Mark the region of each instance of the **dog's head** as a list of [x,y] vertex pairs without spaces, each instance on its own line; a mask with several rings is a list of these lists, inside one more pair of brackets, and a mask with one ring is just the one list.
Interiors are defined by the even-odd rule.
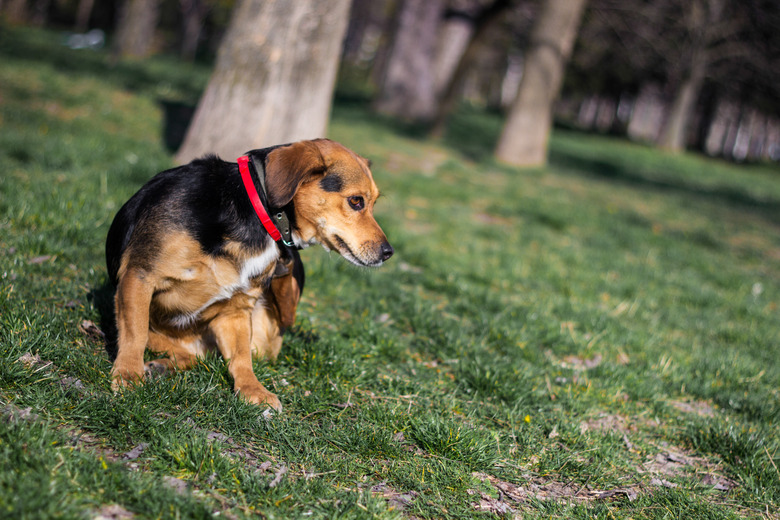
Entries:
[[294,239],[300,244],[319,243],[329,250],[335,250],[352,263],[362,266],[379,266],[393,255],[393,249],[373,215],[373,208],[379,193],[370,170],[368,161],[340,144],[326,139],[319,139],[311,141],[302,141],[276,148],[267,154],[265,166],[267,193],[270,205],[280,209],[292,201],[295,213]]

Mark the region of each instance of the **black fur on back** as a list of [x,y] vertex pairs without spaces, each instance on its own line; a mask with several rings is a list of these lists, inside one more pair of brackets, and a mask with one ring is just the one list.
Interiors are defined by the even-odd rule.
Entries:
[[[118,212],[110,228],[106,243],[106,259],[110,279],[115,285],[122,256],[128,247],[138,248],[143,254],[134,254],[134,258],[153,258],[155,251],[168,232],[178,230],[185,231],[199,242],[205,253],[214,256],[224,255],[223,246],[226,240],[238,241],[249,249],[261,249],[266,245],[268,234],[257,217],[246,193],[237,164],[224,161],[212,154],[191,163],[159,173],[130,198]],[[253,172],[254,183],[263,204],[268,207],[267,199],[257,178],[257,172]],[[260,157],[262,164],[273,147],[249,152]],[[286,207],[287,212],[294,228],[292,207]],[[301,263],[296,251],[296,266]]]

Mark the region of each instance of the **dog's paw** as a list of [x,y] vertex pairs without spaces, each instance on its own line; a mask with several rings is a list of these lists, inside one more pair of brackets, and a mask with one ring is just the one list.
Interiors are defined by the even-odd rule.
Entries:
[[132,387],[143,381],[143,371],[139,374],[128,372],[118,373],[120,372],[112,372],[111,379],[111,390],[116,393],[123,389]]
[[261,384],[258,382],[255,384],[244,385],[236,389],[236,393],[245,400],[250,403],[261,406],[267,406],[274,409],[277,413],[282,411],[282,406],[280,401],[277,396],[269,391]]
[[167,373],[169,368],[168,364],[161,360],[154,360],[147,362],[144,366],[144,372],[147,377],[152,377],[161,376]]

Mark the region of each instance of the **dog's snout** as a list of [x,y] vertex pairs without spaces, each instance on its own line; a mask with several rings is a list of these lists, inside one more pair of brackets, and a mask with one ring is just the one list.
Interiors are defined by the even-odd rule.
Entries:
[[382,260],[385,261],[387,260],[393,255],[394,251],[393,247],[387,242],[384,242],[381,246],[381,251]]

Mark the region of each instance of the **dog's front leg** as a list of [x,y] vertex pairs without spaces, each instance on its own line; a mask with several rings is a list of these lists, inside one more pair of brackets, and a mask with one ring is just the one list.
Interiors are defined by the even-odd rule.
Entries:
[[121,278],[118,284],[115,300],[115,308],[118,333],[117,356],[114,362],[111,373],[113,390],[141,381],[144,375],[144,364],[143,357],[149,335],[149,312],[154,289],[153,284],[144,271],[137,269],[129,269]]
[[260,405],[265,404],[281,412],[281,404],[277,396],[266,389],[258,380],[252,368],[251,344],[252,328],[251,321],[253,302],[250,298],[237,295],[232,299],[230,308],[223,311],[211,321],[209,328],[215,339],[219,350],[223,357],[228,363],[228,369],[234,381],[234,388],[235,392],[251,403]]

